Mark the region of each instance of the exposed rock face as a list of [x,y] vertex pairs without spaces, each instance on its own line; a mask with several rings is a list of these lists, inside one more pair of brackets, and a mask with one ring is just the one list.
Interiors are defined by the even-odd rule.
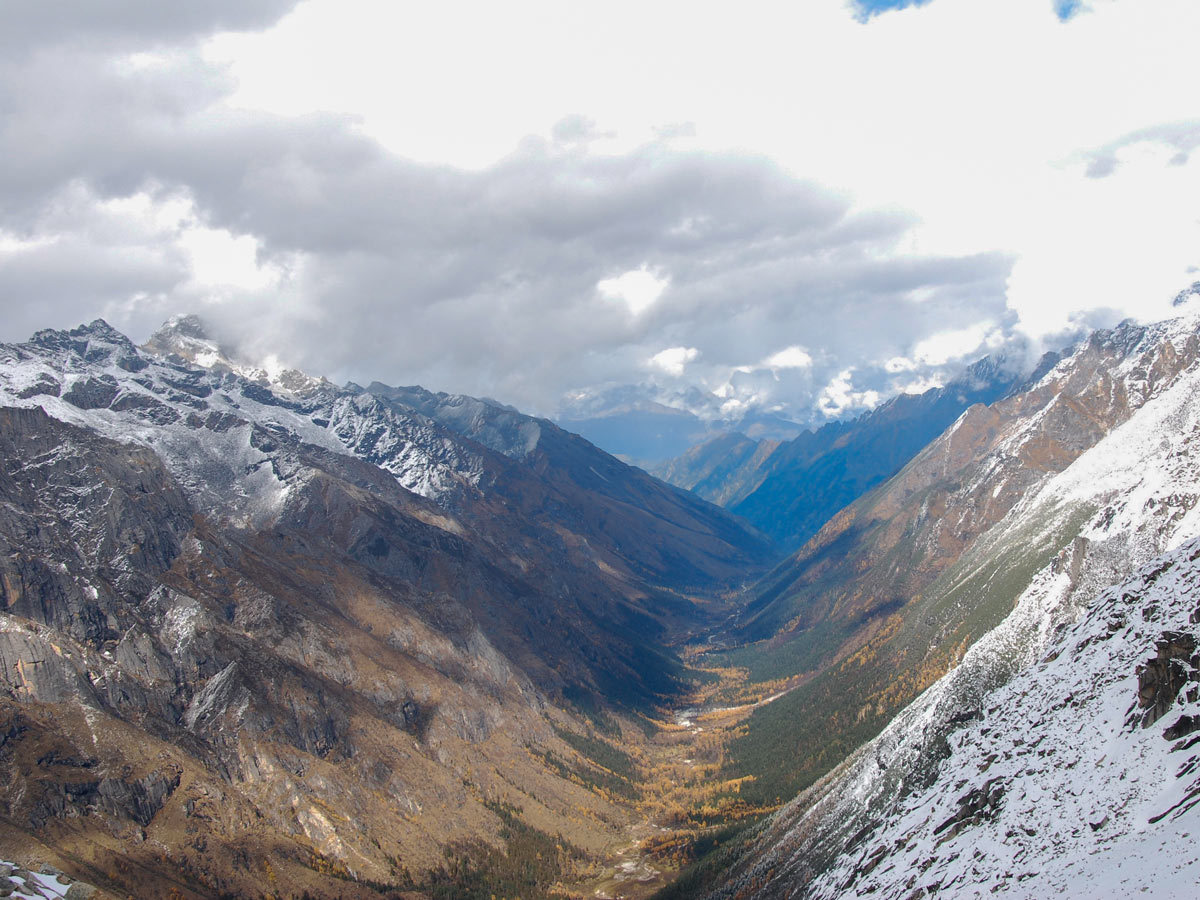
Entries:
[[100,644],[121,638],[123,614],[155,585],[157,579],[169,568],[192,524],[192,509],[153,452],[100,439],[90,432],[54,421],[40,409],[0,409],[0,494],[7,502],[0,509],[0,603],[8,613],[53,627],[75,638]]
[[983,822],[994,820],[999,813],[1006,786],[1001,778],[993,778],[974,788],[958,799],[958,807],[953,814],[934,829],[932,835],[941,836],[941,840],[950,840],[965,829]]
[[[378,897],[366,882],[395,885],[444,860],[440,848],[455,841],[499,841],[502,823],[486,804],[509,803],[541,829],[595,846],[623,815],[617,807],[547,764],[545,752],[572,758],[554,727],[581,727],[570,704],[639,704],[675,690],[677,662],[656,639],[697,607],[679,589],[719,590],[771,557],[769,543],[720,510],[652,480],[540,421],[466,398],[439,398],[427,414],[399,399],[302,376],[244,371],[216,352],[188,322],[156,359],[101,322],[69,332],[43,332],[0,351],[0,542],[0,812],[4,820],[101,867],[126,894],[165,895],[170,885],[192,884],[197,896],[257,896],[271,880],[295,894]],[[131,869],[111,868],[114,846],[130,856]]]
[[1142,727],[1148,727],[1157,721],[1171,709],[1180,691],[1191,681],[1200,681],[1200,658],[1195,654],[1196,640],[1193,635],[1182,632],[1170,632],[1162,635],[1156,645],[1156,656],[1138,667],[1138,708],[1145,711],[1140,718]]

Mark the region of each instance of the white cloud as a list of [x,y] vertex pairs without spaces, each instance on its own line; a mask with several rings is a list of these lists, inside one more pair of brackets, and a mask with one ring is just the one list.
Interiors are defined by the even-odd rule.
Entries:
[[764,360],[763,365],[775,369],[800,368],[808,368],[812,366],[813,362],[812,358],[806,350],[799,346],[793,345],[777,352]]
[[882,398],[878,391],[872,390],[856,390],[853,383],[854,369],[848,368],[841,371],[827,384],[818,397],[818,406],[822,413],[829,417],[838,417],[857,410],[869,410],[878,405]]
[[680,346],[666,349],[652,356],[649,361],[651,365],[673,376],[682,376],[688,364],[694,360],[701,354],[697,348]]
[[917,368],[917,364],[914,360],[904,357],[894,357],[884,362],[884,370],[889,373],[894,374],[913,371]]
[[943,379],[933,376],[899,384],[898,388],[901,393],[912,394],[921,394],[931,389],[943,387],[944,383]]
[[965,328],[938,332],[921,341],[914,347],[913,356],[916,361],[925,365],[942,365],[953,360],[964,358],[973,354],[978,355],[985,347],[988,336],[996,330],[995,322],[985,321]]
[[1049,0],[937,0],[860,22],[846,0],[752,2],[733,17],[719,4],[622,0],[560,4],[549,1],[394,6],[366,0],[310,0],[267,34],[227,36],[209,42],[209,57],[226,62],[241,83],[237,103],[288,113],[333,109],[360,115],[363,129],[405,155],[479,168],[501,159],[528,133],[545,133],[566,114],[581,114],[617,135],[608,152],[620,152],[681,121],[693,123],[695,146],[754,148],[797,172],[850,191],[863,207],[893,204],[919,212],[923,225],[906,238],[910,251],[957,254],[999,249],[1018,256],[1010,300],[1023,328],[1034,335],[1057,331],[1079,310],[1105,306],[1134,315],[1149,294],[1174,293],[1187,266],[1200,261],[1200,226],[1184,198],[1200,194],[1200,164],[1171,152],[1176,165],[1130,165],[1121,155],[1120,188],[1100,185],[1070,160],[1146,129],[1195,117],[1193,38],[1200,30],[1200,5],[1192,0],[1102,0],[1063,23]]
[[261,291],[278,285],[281,273],[276,265],[261,261],[259,255],[260,245],[251,235],[235,235],[225,229],[215,229],[195,224],[182,230],[178,240],[189,256],[193,278],[198,285],[211,289],[238,289]]
[[605,297],[624,302],[634,316],[640,315],[657,301],[670,282],[669,277],[660,277],[643,267],[628,271],[618,276],[600,280],[595,287]]

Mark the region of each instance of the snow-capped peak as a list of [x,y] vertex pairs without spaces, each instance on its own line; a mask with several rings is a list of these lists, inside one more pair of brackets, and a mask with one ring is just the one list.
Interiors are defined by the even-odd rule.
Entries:
[[221,374],[229,372],[255,383],[293,395],[307,395],[329,384],[325,378],[310,376],[281,362],[275,354],[261,360],[249,360],[241,347],[215,339],[207,323],[196,314],[172,316],[147,341],[142,348],[147,353],[174,363],[185,363]]
[[149,339],[142,348],[159,357],[186,362],[209,369],[221,366],[233,370],[233,364],[225,351],[211,336],[203,321],[196,315],[171,316]]

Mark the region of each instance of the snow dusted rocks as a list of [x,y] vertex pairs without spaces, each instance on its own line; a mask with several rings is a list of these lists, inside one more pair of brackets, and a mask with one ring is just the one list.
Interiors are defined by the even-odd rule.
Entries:
[[[1200,541],[1191,541],[1100,595],[1080,622],[1060,632],[1051,643],[1047,660],[1028,669],[988,697],[979,717],[951,734],[933,787],[912,794],[857,846],[811,885],[810,896],[918,897],[944,891],[956,897],[993,891],[1019,897],[1133,895],[1148,888],[1155,896],[1194,897],[1200,870],[1200,810],[1200,739],[1190,733],[1200,709],[1194,651],[1200,630]],[[1159,722],[1139,714],[1147,699],[1140,688],[1147,657],[1175,661],[1181,648],[1184,655],[1178,694],[1161,696],[1165,714]]]
[[[1195,897],[1200,867],[1193,836],[1200,823],[1192,804],[1200,795],[1197,659],[1200,589],[1200,363],[1138,354],[1097,385],[1114,397],[1137,395],[1137,410],[1059,472],[1041,481],[970,547],[939,581],[948,599],[1013,591],[1011,560],[1039,547],[1051,560],[1027,578],[1008,616],[967,650],[957,665],[896,716],[883,732],[766,823],[716,896],[841,898],[862,895],[893,898],[985,895],[994,890],[1018,897],[1131,895],[1143,889],[1168,897]],[[1194,342],[1195,320],[1180,320],[1151,328],[1163,349]],[[1148,376],[1160,364],[1176,370],[1166,383]],[[1128,341],[1141,346],[1147,336],[1129,331]]]
[[[1094,600],[1078,623],[1057,628],[1042,658],[993,691],[971,691],[964,677],[943,679],[902,714],[888,731],[783,815],[760,839],[772,848],[721,897],[753,885],[750,896],[805,898],[975,896],[996,894],[1022,898],[1123,896],[1194,897],[1200,873],[1200,733],[1200,660],[1195,653],[1200,633],[1200,538],[1156,559]],[[987,661],[968,656],[963,669],[986,678]],[[1146,678],[1156,669],[1172,673],[1168,678]],[[979,656],[998,652],[985,644]],[[831,854],[821,841],[841,848]]]
[[87,900],[97,892],[94,886],[81,881],[75,881],[52,866],[42,865],[36,872],[16,864],[0,861],[0,897],[7,897],[13,900],[75,900]]

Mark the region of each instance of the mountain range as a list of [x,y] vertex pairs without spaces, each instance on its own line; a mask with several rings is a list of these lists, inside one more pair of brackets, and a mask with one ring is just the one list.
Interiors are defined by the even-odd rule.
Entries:
[[804,426],[778,413],[759,408],[748,409],[731,420],[722,409],[723,400],[716,395],[693,386],[681,391],[666,390],[651,384],[615,386],[566,398],[557,412],[554,420],[566,429],[579,434],[622,459],[654,471],[668,460],[686,453],[695,446],[713,439],[733,428],[764,440],[787,440],[806,430]]
[[720,658],[724,664],[746,666],[759,681],[789,679],[790,693],[753,714],[748,734],[733,745],[734,773],[756,776],[746,793],[759,802],[782,802],[831,770],[962,658],[967,648],[1002,621],[1033,577],[1075,539],[1092,513],[1086,504],[1067,505],[1053,515],[1027,506],[1026,498],[1163,393],[1185,393],[1200,350],[1195,316],[1149,326],[1128,323],[1096,334],[1068,351],[1042,376],[990,406],[975,405],[895,475],[834,516],[811,540],[748,590],[739,610],[713,640],[729,648]]
[[[984,357],[944,387],[930,389],[921,394],[899,394],[858,418],[831,422],[787,440],[753,439],[736,432],[723,434],[649,470],[666,481],[689,490],[740,515],[791,551],[803,545],[829,518],[871,488],[889,478],[973,404],[988,404],[1019,388],[1024,378],[1020,368],[1003,357]],[[1039,370],[1053,363],[1053,355],[1042,360]]]
[[631,468],[553,425],[486,402],[410,389],[339,387],[292,371],[270,374],[232,362],[192,318],[173,322],[140,349],[103,322],[0,347],[0,440],[5,444],[0,521],[0,649],[3,821],[85,867],[94,881],[153,896],[188,885],[186,896],[257,895],[269,881],[326,895],[331,878],[394,885],[445,864],[444,848],[497,841],[517,808],[533,828],[594,847],[622,813],[582,784],[602,775],[574,748],[611,709],[646,709],[679,693],[681,666],[666,639],[709,615],[707,605],[776,558],[769,541],[720,509]]
[[[597,861],[614,847],[648,861],[667,846],[694,860],[659,896],[729,898],[1095,895],[1097,886],[1191,896],[1200,722],[1200,624],[1194,590],[1200,575],[1200,316],[1183,305],[1181,318],[1149,325],[1127,322],[1046,357],[1030,375],[990,358],[944,389],[895,399],[863,417],[780,441],[728,436],[674,462],[667,485],[554,424],[488,400],[374,383],[365,387],[253,366],[213,341],[196,318],[174,319],[140,348],[102,322],[0,347],[0,834],[5,859],[42,857],[112,896],[404,898],[646,896],[652,888],[626,879],[618,890],[593,876]],[[645,819],[667,772],[713,783],[689,808]]]

